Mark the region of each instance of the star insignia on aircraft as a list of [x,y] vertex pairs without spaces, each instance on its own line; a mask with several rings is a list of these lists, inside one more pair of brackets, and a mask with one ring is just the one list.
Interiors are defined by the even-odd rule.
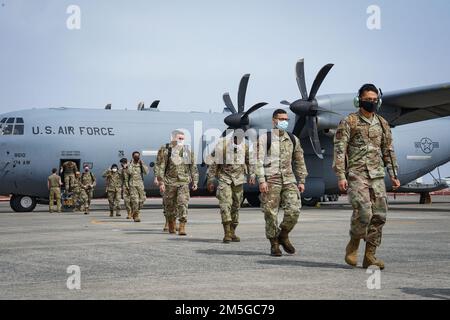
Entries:
[[425,154],[429,154],[433,152],[433,150],[439,148],[439,142],[434,142],[429,138],[425,138],[422,138],[420,142],[415,142],[415,145],[416,149],[421,149]]

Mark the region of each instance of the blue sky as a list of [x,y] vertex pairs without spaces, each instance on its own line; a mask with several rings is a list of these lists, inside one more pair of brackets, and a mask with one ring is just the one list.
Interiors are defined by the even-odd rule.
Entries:
[[[0,0],[0,88],[0,113],[24,108],[64,106],[101,108],[111,102],[114,108],[134,108],[142,99],[148,104],[155,99],[161,99],[161,110],[218,111],[223,110],[222,93],[229,90],[235,98],[239,78],[245,73],[252,73],[247,101],[251,103],[264,100],[275,106],[282,99],[292,100],[299,95],[294,76],[295,61],[302,56],[306,59],[307,82],[310,86],[319,68],[329,62],[335,63],[335,67],[324,83],[319,94],[353,92],[363,83],[372,82],[387,91],[450,81],[450,18],[450,0],[410,1],[403,0],[281,1],[235,1],[186,1],[48,0]],[[374,4],[381,8],[381,30],[371,31],[366,27],[367,7]],[[67,30],[67,7],[73,4],[81,8],[81,30]]]

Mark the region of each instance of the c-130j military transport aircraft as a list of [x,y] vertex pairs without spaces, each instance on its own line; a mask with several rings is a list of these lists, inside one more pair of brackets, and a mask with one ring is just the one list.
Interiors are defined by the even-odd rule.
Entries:
[[[141,105],[137,111],[111,110],[110,104],[104,110],[94,109],[56,108],[23,110],[0,115],[0,195],[11,195],[10,203],[13,210],[19,212],[33,211],[37,203],[48,203],[46,180],[52,167],[60,167],[63,162],[71,160],[77,163],[79,168],[88,163],[97,177],[101,177],[102,172],[123,157],[131,158],[131,153],[136,150],[141,151],[144,161],[153,168],[157,149],[168,141],[172,130],[182,128],[188,132],[193,133],[191,143],[195,150],[200,173],[199,189],[193,195],[211,195],[206,188],[206,170],[204,152],[212,142],[206,133],[211,130],[222,132],[226,129],[271,129],[272,109],[261,109],[266,103],[259,103],[245,111],[245,99],[249,75],[244,75],[239,86],[237,110],[228,93],[224,94],[225,109],[223,113],[181,112],[164,112],[157,109],[159,101],[154,102],[148,110]],[[383,103],[378,112],[391,124],[399,166],[398,176],[403,185],[426,174],[450,160],[450,119],[439,119],[450,115],[450,83],[384,93]],[[334,131],[341,119],[355,110],[353,103],[355,94],[335,94],[316,96],[321,85],[333,65],[329,63],[319,71],[308,94],[305,79],[303,59],[296,63],[296,76],[301,98],[290,103],[283,100],[291,119],[289,130],[300,138],[309,174],[306,183],[306,190],[303,196],[304,200],[318,199],[325,194],[338,194],[337,179],[332,169]],[[146,193],[150,196],[159,196],[159,188],[153,184],[154,177],[152,170],[145,178]],[[245,191],[245,196],[251,205],[258,205],[258,187],[247,185]],[[105,194],[104,179],[98,179],[94,195],[102,198]],[[387,190],[391,190],[391,179],[386,179]]]

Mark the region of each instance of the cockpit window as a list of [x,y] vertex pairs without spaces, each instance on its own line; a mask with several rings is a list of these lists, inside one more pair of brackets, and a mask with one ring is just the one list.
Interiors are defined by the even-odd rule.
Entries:
[[23,118],[3,118],[0,122],[0,135],[24,135],[24,122]]
[[18,125],[16,124],[14,128],[13,135],[23,135],[24,133],[24,126],[22,125]]

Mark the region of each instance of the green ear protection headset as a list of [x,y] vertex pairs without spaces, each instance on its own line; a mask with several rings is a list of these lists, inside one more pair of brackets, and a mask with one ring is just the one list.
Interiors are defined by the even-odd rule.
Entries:
[[[358,94],[359,95],[355,97],[353,101],[355,108],[359,108],[360,106],[360,98],[363,91],[367,91],[367,89],[371,89],[376,88],[373,84],[365,84],[359,89]],[[376,108],[377,110],[381,107],[382,103],[382,91],[379,87],[378,92],[378,103]]]

